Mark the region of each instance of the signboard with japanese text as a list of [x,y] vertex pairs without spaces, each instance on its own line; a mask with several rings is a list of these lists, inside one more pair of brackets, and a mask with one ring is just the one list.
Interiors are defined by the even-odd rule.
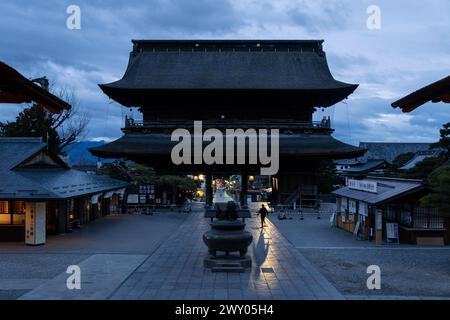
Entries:
[[138,194],[128,194],[127,203],[130,204],[137,204],[139,203],[139,199]]
[[399,240],[398,224],[396,223],[386,223],[386,237],[388,242],[398,242]]
[[139,203],[142,204],[154,204],[155,196],[155,189],[154,185],[150,185],[142,184],[144,185],[139,185]]
[[373,181],[364,180],[348,179],[347,182],[347,186],[351,189],[357,190],[374,193],[377,193],[377,182]]

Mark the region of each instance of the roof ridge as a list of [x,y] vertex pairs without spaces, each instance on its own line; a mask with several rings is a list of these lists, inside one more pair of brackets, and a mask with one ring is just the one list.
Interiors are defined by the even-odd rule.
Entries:
[[382,180],[395,181],[395,180],[403,182],[413,182],[417,183],[417,182],[421,183],[424,181],[420,179],[410,179],[404,178],[388,177],[370,176],[365,177],[368,179],[378,180]]
[[21,143],[19,142],[26,143],[44,143],[42,137],[0,137],[0,143],[10,143],[8,142],[15,143]]
[[371,144],[431,144],[436,142],[404,142],[398,141],[400,142],[370,142],[360,141],[360,143]]

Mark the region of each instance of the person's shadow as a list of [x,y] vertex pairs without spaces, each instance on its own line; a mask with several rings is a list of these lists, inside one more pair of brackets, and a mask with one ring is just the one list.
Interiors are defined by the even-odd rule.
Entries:
[[269,248],[270,244],[265,242],[264,234],[264,230],[265,229],[261,228],[257,241],[253,241],[253,250],[255,258],[255,262],[259,267],[263,264],[267,257],[269,252]]

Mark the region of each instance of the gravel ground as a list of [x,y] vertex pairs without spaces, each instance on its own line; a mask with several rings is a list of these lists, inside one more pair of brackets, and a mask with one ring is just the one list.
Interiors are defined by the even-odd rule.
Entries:
[[1,279],[50,279],[65,271],[69,265],[76,264],[86,259],[90,255],[80,254],[11,254],[7,253],[5,254],[0,254],[0,268],[1,272],[0,279],[0,290],[1,288]]
[[0,300],[15,300],[17,299],[28,291],[29,290],[0,290]]
[[[378,295],[443,297],[450,298],[450,250],[428,249],[389,249],[385,248],[377,249],[299,249],[304,256],[317,267],[322,274],[344,295]],[[381,290],[368,290],[366,286],[367,277],[366,270],[369,265],[379,265],[381,272]]]
[[[368,241],[357,241],[352,234],[339,229],[330,227],[329,215],[325,215],[319,220],[313,215],[306,215],[304,220],[299,220],[297,216],[290,220],[279,221],[274,214],[270,220],[291,243],[312,263],[316,266],[319,270],[343,295],[354,296],[374,296],[435,297],[450,298],[450,246],[440,247],[420,247],[413,245],[389,245],[377,246]],[[367,290],[366,281],[369,276],[366,272],[368,265],[378,265],[381,270],[381,290]]]
[[[90,255],[76,254],[18,254],[2,253],[0,256],[0,300],[15,300],[30,290],[43,281],[48,280],[66,271],[68,266],[73,264],[77,264],[87,258]],[[18,287],[14,287],[15,283]]]

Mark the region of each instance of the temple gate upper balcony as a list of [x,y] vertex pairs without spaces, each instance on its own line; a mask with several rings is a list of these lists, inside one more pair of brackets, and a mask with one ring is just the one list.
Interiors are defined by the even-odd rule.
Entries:
[[[287,134],[292,133],[320,133],[331,134],[334,130],[331,126],[330,117],[325,117],[319,121],[303,121],[292,119],[258,119],[252,120],[230,119],[213,119],[201,120],[203,129],[215,128],[220,130],[231,129],[266,129],[270,130],[275,129],[279,129],[281,133]],[[194,121],[183,119],[140,120],[136,120],[131,117],[125,117],[125,126],[121,129],[125,133],[170,133],[179,128],[184,128],[192,131],[194,125]]]

